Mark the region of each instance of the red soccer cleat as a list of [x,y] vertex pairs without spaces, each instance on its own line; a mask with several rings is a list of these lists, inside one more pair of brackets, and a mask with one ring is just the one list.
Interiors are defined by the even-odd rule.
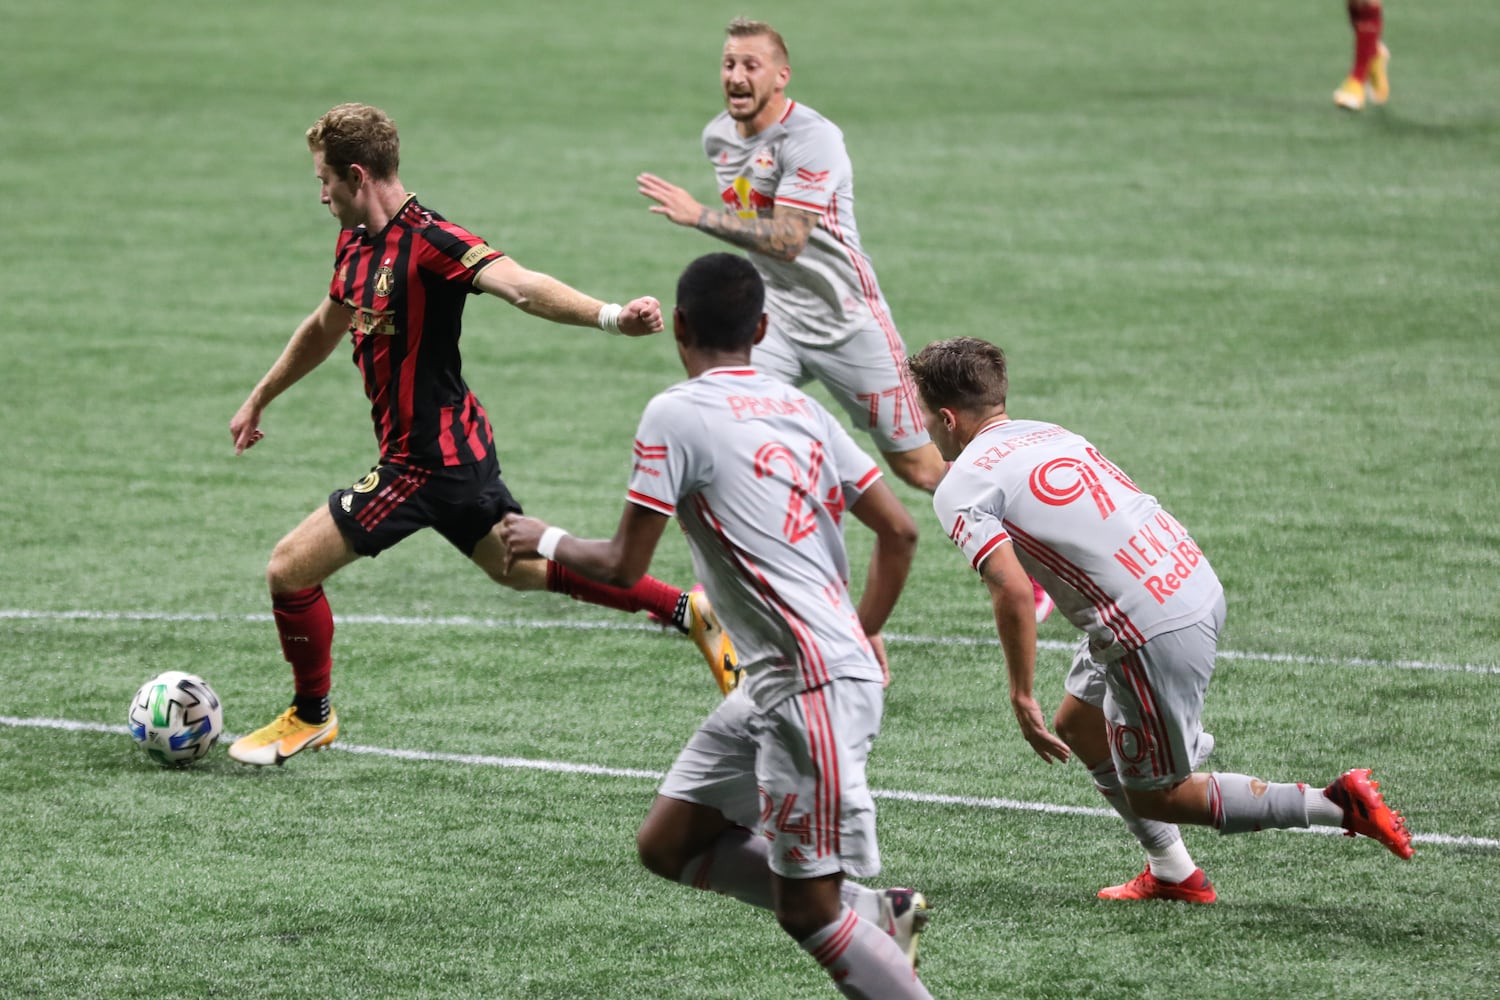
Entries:
[[1101,889],[1098,893],[1098,898],[1110,900],[1164,900],[1203,904],[1215,903],[1217,897],[1213,886],[1201,869],[1196,869],[1188,878],[1176,883],[1165,882],[1155,877],[1148,867],[1144,872],[1126,883]]
[[1409,831],[1401,814],[1387,806],[1378,790],[1378,783],[1370,779],[1371,770],[1367,768],[1357,768],[1346,772],[1324,789],[1324,795],[1341,808],[1344,814],[1343,826],[1347,836],[1361,835],[1377,840],[1400,858],[1409,860],[1414,854]]

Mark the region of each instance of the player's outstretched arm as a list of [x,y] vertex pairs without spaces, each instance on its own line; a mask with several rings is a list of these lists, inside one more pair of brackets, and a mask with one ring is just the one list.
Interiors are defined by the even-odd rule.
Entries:
[[917,545],[918,529],[909,512],[883,480],[876,480],[859,498],[849,512],[875,533],[875,541],[857,611],[860,622],[868,636],[877,637],[883,628],[903,589]]
[[509,257],[502,257],[487,265],[475,276],[474,283],[480,290],[501,298],[525,312],[556,323],[578,326],[594,326],[632,336],[641,336],[661,331],[664,326],[659,302],[654,297],[644,296],[633,300],[623,307],[602,302],[545,273],[524,268]]
[[645,575],[668,520],[667,516],[632,503],[627,503],[613,539],[579,539],[538,519],[514,514],[507,515],[500,524],[500,537],[509,550],[511,560],[539,555],[551,559],[572,570],[595,581],[623,588],[631,588]]
[[348,329],[352,311],[328,297],[317,308],[299,324],[279,357],[241,405],[230,421],[230,431],[237,456],[258,442],[264,435],[259,426],[262,413],[267,405],[329,357]]
[[731,212],[714,210],[704,206],[683,189],[649,173],[643,173],[637,177],[638,192],[659,203],[649,209],[654,213],[664,215],[677,225],[690,226],[738,247],[786,261],[794,260],[805,248],[809,237],[819,219],[819,214],[777,205],[769,216],[747,218]]
[[985,560],[980,572],[991,595],[993,612],[1007,669],[1011,704],[1023,736],[1038,755],[1048,762],[1069,760],[1070,751],[1066,744],[1051,732],[1033,693],[1035,668],[1036,640],[1035,602],[1029,577],[1015,556],[1012,543],[1004,542],[996,547]]

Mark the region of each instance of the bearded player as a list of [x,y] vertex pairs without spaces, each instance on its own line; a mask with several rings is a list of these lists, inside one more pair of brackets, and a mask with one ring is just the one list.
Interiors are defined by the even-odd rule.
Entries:
[[[840,128],[815,110],[786,96],[792,70],[783,36],[766,22],[737,18],[727,26],[719,76],[726,107],[702,131],[703,148],[714,171],[722,210],[701,205],[688,191],[648,172],[637,177],[638,192],[656,202],[651,211],[747,251],[766,286],[767,335],[752,351],[756,370],[798,386],[815,379],[823,384],[856,427],[868,432],[890,469],[908,485],[931,494],[944,475],[946,464],[927,434],[904,366],[906,351],[861,240],[856,220],[852,164]],[[1035,618],[1041,622],[1052,609],[1051,599],[1039,585],[1033,590]]]

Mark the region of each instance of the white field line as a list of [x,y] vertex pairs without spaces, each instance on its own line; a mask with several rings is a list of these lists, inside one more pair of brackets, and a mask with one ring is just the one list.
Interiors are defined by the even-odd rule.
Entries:
[[[397,748],[388,748],[336,742],[328,749],[405,761],[418,761],[645,780],[659,782],[664,776],[661,772],[578,763],[486,755],[445,753]],[[909,791],[875,789],[872,794],[877,798],[982,811],[1030,812],[1043,814],[1117,818],[1113,810],[991,797],[960,796]],[[50,718],[23,718],[0,715],[0,726],[129,735],[127,726]],[[1413,837],[1413,842],[1495,850],[1500,849],[1500,839],[1418,832]],[[1314,827],[1289,831],[1299,833],[1340,834],[1339,829]],[[226,733],[223,738],[230,741],[237,736]]]
[[[577,619],[538,619],[456,616],[348,615],[336,615],[336,624],[410,627],[415,628],[457,628],[586,631],[661,631],[661,627],[644,622]],[[77,610],[54,611],[0,608],[0,620],[135,622],[193,622],[260,623],[273,621],[269,613],[244,614]],[[1500,665],[1443,663],[1434,661],[1323,657],[1220,649],[1217,655],[1220,660],[1291,664],[1381,668],[1443,672],[1457,672],[1500,676]],[[936,636],[890,632],[883,634],[887,642],[916,645],[976,647],[999,645],[994,637]],[[1038,648],[1059,651],[1073,651],[1075,643],[1039,639]]]

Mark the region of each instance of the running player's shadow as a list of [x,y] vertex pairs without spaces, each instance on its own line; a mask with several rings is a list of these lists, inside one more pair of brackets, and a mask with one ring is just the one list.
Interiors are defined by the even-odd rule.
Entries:
[[1442,139],[1493,144],[1500,131],[1500,114],[1489,112],[1462,116],[1424,118],[1413,114],[1409,105],[1398,107],[1394,102],[1385,106],[1369,106],[1357,115],[1342,111],[1320,100],[1314,103],[1301,94],[1291,96],[1271,90],[1258,97],[1238,93],[1232,97],[1209,89],[1200,89],[1185,84],[1155,87],[1128,86],[1098,91],[1094,99],[1101,104],[1152,106],[1159,105],[1164,113],[1176,108],[1223,107],[1230,100],[1238,107],[1257,113],[1275,112],[1291,121],[1312,111],[1333,121],[1343,120],[1398,139]]
[[221,740],[219,744],[200,760],[181,766],[162,765],[153,760],[137,747],[133,745],[109,756],[89,763],[90,770],[103,770],[121,774],[160,773],[168,780],[188,783],[205,780],[221,780],[227,777],[252,776],[282,772],[284,768],[275,766],[267,767],[247,766],[228,758],[225,741]]
[[1478,141],[1492,145],[1500,131],[1500,115],[1488,114],[1442,120],[1427,120],[1407,115],[1396,109],[1388,107],[1368,109],[1366,113],[1372,127],[1382,133],[1400,138],[1427,139],[1439,138],[1463,141]]
[[1394,919],[1390,908],[1353,906],[1346,901],[1317,903],[1255,901],[1221,894],[1219,901],[1211,909],[1232,920],[1236,933],[1255,940],[1261,946],[1273,946],[1277,940],[1283,941],[1289,953],[1305,948],[1309,940],[1358,940],[1362,947],[1377,949],[1386,944],[1393,949],[1408,948],[1415,939],[1441,941],[1460,948],[1467,939],[1477,951],[1484,946],[1486,930],[1458,918],[1445,919],[1419,907],[1410,908],[1409,914]]

